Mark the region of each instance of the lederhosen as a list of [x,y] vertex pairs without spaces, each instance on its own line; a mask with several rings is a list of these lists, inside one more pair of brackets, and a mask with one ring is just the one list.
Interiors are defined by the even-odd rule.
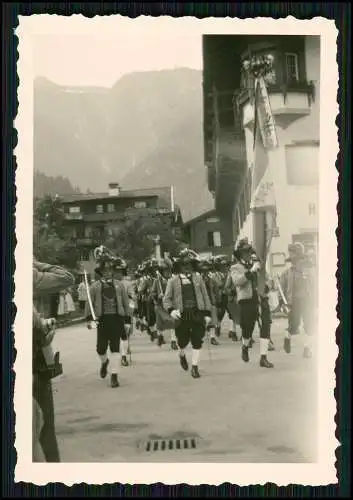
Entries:
[[100,356],[106,354],[109,345],[111,353],[115,353],[119,352],[120,346],[120,339],[124,339],[124,335],[126,338],[125,327],[125,317],[118,315],[118,307],[116,291],[114,283],[106,282],[102,281],[101,284],[102,308],[102,315],[99,319],[97,330],[97,352]]
[[176,323],[175,332],[179,346],[182,350],[191,342],[193,349],[199,349],[202,347],[203,339],[205,332],[205,326],[204,313],[197,308],[196,295],[191,275],[187,275],[188,281],[191,283],[183,283],[183,277],[179,275],[181,282],[181,289],[183,305],[183,310],[181,314],[181,319]]

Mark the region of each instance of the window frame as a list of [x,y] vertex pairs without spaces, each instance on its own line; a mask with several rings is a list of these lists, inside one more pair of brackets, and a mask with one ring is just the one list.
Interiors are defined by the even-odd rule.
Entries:
[[[207,244],[208,248],[221,248],[222,246],[222,240],[221,231],[217,230],[219,231],[208,231],[207,234]],[[216,244],[215,234],[218,234],[219,236],[219,245]]]
[[[97,204],[96,207],[96,214],[100,214],[104,213],[104,205],[102,204]],[[101,207],[101,210],[98,210],[98,207]]]
[[69,214],[76,214],[81,213],[81,207],[78,205],[74,205],[76,206],[69,206]]
[[[135,209],[143,209],[147,208],[147,202],[144,200],[140,200],[138,201],[134,201],[134,204],[133,205]],[[144,206],[138,206],[142,204]]]
[[[285,80],[287,84],[300,82],[299,81],[300,77],[299,72],[299,57],[298,53],[294,52],[286,52],[288,51],[284,52],[284,64],[285,68],[284,69]],[[291,79],[291,81],[288,77],[288,71],[287,56],[294,56],[295,60],[296,79],[295,80]]]
[[107,212],[110,213],[114,213],[116,210],[116,205],[113,203],[108,203],[107,206]]

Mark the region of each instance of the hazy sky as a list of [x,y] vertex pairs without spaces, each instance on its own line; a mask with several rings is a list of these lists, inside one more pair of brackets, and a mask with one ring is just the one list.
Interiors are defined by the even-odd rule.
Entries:
[[58,84],[111,86],[124,74],[135,71],[155,70],[179,67],[187,67],[195,69],[202,69],[202,38],[200,34],[184,34],[177,36],[158,31],[154,33],[137,32],[105,35],[101,32],[89,34],[44,34],[32,36],[34,77],[43,76]]

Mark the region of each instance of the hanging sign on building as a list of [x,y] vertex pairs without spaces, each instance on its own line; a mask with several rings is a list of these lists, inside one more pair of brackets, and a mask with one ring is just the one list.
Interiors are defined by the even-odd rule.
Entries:
[[262,77],[257,80],[256,85],[256,94],[255,111],[257,115],[258,123],[263,143],[266,149],[272,149],[278,147],[278,141],[277,137],[275,121],[273,116],[266,84]]

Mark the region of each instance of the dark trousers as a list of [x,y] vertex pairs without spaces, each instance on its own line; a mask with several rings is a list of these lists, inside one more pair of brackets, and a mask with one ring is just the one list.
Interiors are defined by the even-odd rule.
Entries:
[[240,300],[238,303],[239,307],[240,321],[240,325],[242,333],[242,337],[245,339],[250,339],[253,333],[256,322],[258,318],[259,310],[258,312],[259,305],[257,296],[252,297],[254,298]]
[[302,319],[305,332],[310,335],[312,333],[313,323],[313,309],[311,304],[308,298],[293,298],[292,305],[289,311],[288,318],[288,329],[289,333],[293,335],[297,333]]
[[220,323],[223,319],[227,310],[228,302],[228,298],[226,295],[222,295],[221,301],[217,306],[217,314],[218,320]]
[[35,379],[33,386],[33,395],[41,409],[43,416],[43,427],[41,431],[39,440],[44,454],[45,460],[48,462],[60,462],[60,457],[55,430],[54,407],[52,385],[51,380],[43,376],[38,375]]
[[116,315],[107,315],[102,317],[99,321],[97,329],[97,343],[96,350],[99,355],[105,355],[107,352],[109,346],[111,353],[118,353],[120,349],[120,339],[125,340],[127,339],[127,335],[125,331],[124,318],[120,316]]
[[184,311],[181,316],[181,320],[176,323],[175,332],[179,348],[182,349],[186,348],[190,341],[193,349],[201,349],[205,332],[205,323],[204,316],[198,311]]
[[148,300],[146,303],[146,316],[148,327],[152,328],[156,323],[156,319],[155,306],[154,302],[152,300]]
[[140,297],[138,297],[137,302],[137,314],[139,319],[141,320],[145,317],[145,313],[144,302],[142,298]]

